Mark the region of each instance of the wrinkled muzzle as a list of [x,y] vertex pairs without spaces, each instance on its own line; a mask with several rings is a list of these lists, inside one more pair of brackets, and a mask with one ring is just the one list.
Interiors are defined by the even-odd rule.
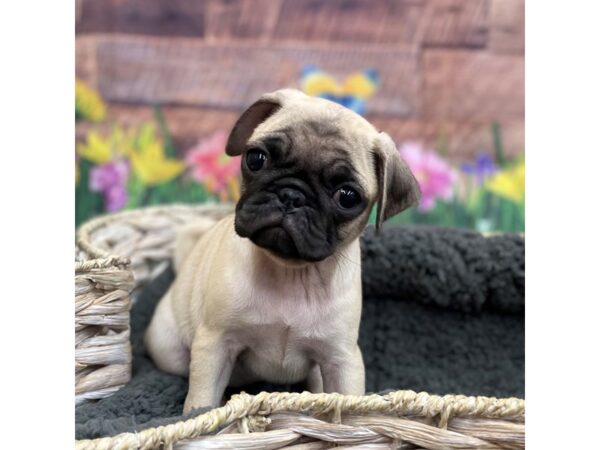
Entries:
[[278,257],[313,262],[323,260],[334,253],[336,240],[335,227],[332,220],[319,204],[318,199],[311,191],[295,183],[280,183],[266,189],[244,194],[236,206],[235,229],[238,235],[249,239],[257,245],[270,251]]

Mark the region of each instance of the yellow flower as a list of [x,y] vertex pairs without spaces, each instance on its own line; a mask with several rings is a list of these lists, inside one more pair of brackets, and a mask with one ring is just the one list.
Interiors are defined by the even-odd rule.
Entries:
[[118,126],[114,127],[110,135],[102,138],[96,131],[91,131],[87,136],[87,142],[78,145],[78,151],[79,155],[97,165],[103,165],[117,158],[128,157],[134,172],[139,180],[145,185],[155,185],[169,181],[177,176],[184,170],[185,166],[183,162],[173,159],[166,159],[162,142],[156,136],[155,129],[152,124],[144,124],[138,132],[132,129],[126,130]]
[[106,164],[111,161],[113,154],[111,146],[110,138],[102,138],[96,131],[90,131],[87,136],[87,142],[84,144],[79,144],[77,149],[80,156],[98,165]]
[[523,160],[513,168],[498,173],[486,181],[486,188],[490,191],[501,197],[508,199],[516,203],[523,203],[525,198],[525,164]]
[[106,116],[107,109],[105,104],[99,94],[84,83],[76,79],[75,88],[75,108],[76,118],[80,118],[95,122],[101,122]]
[[303,90],[307,95],[314,96],[318,96],[324,93],[338,95],[342,95],[342,90],[336,79],[324,72],[315,72],[306,75],[301,81]]
[[185,166],[183,162],[172,159],[167,159],[164,153],[164,148],[161,142],[154,137],[154,132],[153,128],[147,128],[142,131],[138,137],[136,148],[129,155],[134,172],[143,184],[148,185],[154,185],[164,183],[176,177],[184,170]]
[[314,67],[308,67],[304,72],[300,81],[302,90],[308,95],[313,96],[326,96],[330,97],[343,96],[351,96],[360,99],[366,99],[372,96],[377,90],[379,86],[379,79],[377,73],[372,70],[367,70],[360,72],[353,73],[340,83],[332,76],[326,72]]
[[375,93],[378,88],[378,83],[361,72],[349,76],[343,83],[342,92],[347,95],[352,95],[361,98],[369,98]]
[[98,165],[105,164],[113,160],[115,156],[126,156],[130,154],[132,150],[134,137],[131,129],[127,134],[120,126],[115,126],[108,137],[102,137],[97,131],[90,131],[86,138],[86,143],[79,144],[77,149],[80,156]]

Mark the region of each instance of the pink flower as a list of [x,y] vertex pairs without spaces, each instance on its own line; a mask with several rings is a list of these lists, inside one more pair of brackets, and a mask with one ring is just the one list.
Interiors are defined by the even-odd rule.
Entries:
[[105,210],[109,212],[117,211],[123,208],[128,200],[126,187],[129,171],[128,164],[124,161],[114,161],[109,163],[93,167],[90,172],[89,185],[90,191],[97,192],[101,192],[103,195]]
[[420,211],[426,211],[434,209],[437,199],[448,200],[452,198],[454,185],[457,178],[456,174],[450,165],[432,150],[425,150],[419,145],[413,142],[409,142],[402,145],[400,152],[401,156],[406,162],[415,176],[419,184],[422,193],[422,197],[419,206]]
[[200,183],[204,184],[209,190],[222,195],[227,193],[229,183],[238,176],[240,172],[240,162],[238,157],[232,158],[225,154],[225,148],[227,140],[227,133],[223,131],[217,131],[213,135],[206,139],[201,141],[187,152],[186,161],[191,170],[192,176]]

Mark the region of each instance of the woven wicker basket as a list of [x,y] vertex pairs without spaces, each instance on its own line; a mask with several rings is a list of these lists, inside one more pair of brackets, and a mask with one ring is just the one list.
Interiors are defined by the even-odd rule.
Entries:
[[[335,394],[287,393],[262,393],[253,397],[244,393],[234,396],[226,405],[185,421],[117,436],[76,442],[76,449],[156,449],[160,448],[197,449],[237,448],[252,449],[277,449],[282,448],[302,450],[331,448],[391,449],[404,448],[444,449],[460,448],[495,449],[524,448],[524,401],[516,398],[502,399],[453,395],[439,396],[409,391],[397,391],[385,395],[347,396]],[[77,233],[76,266],[76,399],[100,398],[111,394],[130,380],[131,356],[129,341],[129,306],[137,290],[166,267],[171,257],[173,240],[180,226],[200,216],[219,218],[231,212],[232,205],[208,205],[153,207],[101,217],[84,224]]]
[[76,388],[76,403],[85,399],[97,399],[110,395],[130,380],[131,373],[131,352],[129,334],[130,293],[134,293],[147,281],[166,267],[171,257],[173,240],[178,227],[199,216],[219,218],[231,212],[233,206],[225,204],[207,204],[195,207],[187,206],[155,207],[100,217],[81,226],[77,233],[77,241],[75,271],[75,325],[76,343],[75,354]]

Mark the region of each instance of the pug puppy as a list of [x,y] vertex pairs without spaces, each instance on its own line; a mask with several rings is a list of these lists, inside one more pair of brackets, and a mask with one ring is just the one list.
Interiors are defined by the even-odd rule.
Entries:
[[197,407],[219,405],[226,387],[264,380],[276,383],[295,383],[305,380],[310,391],[362,395],[365,390],[365,373],[361,352],[357,344],[362,300],[359,236],[367,224],[371,209],[377,201],[376,225],[418,202],[420,195],[417,182],[388,135],[378,131],[362,117],[331,101],[307,96],[298,91],[286,89],[264,95],[241,115],[228,138],[226,153],[231,156],[242,155],[242,193],[234,214],[216,223],[205,219],[184,229],[177,238],[174,260],[176,279],[157,307],[145,338],[147,350],[160,369],[178,375],[189,375],[189,389],[184,407],[184,414]]

